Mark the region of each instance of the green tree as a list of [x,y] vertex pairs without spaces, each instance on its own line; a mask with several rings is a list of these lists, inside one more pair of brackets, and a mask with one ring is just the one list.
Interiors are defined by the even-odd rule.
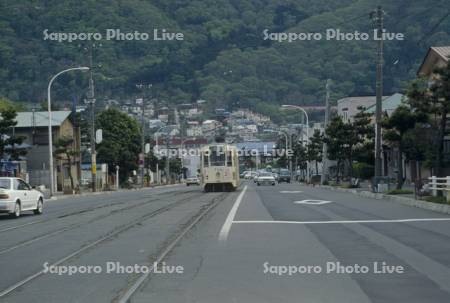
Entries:
[[407,132],[413,129],[418,122],[422,122],[426,119],[425,115],[413,111],[405,105],[400,105],[391,115],[391,116],[384,120],[382,124],[385,130],[383,136],[384,140],[388,142],[392,145],[397,149],[398,162],[397,185],[397,189],[401,189],[403,185],[404,181],[403,174],[403,157],[407,142],[405,136]]
[[344,123],[341,117],[335,116],[330,122],[325,131],[327,133],[323,141],[327,143],[328,151],[328,155],[329,159],[337,161],[336,174],[337,182],[339,182],[340,174],[342,166],[349,157],[352,152],[352,144],[351,140],[353,135],[351,127],[349,123]]
[[309,143],[307,145],[307,160],[311,162],[312,161],[314,161],[315,165],[316,174],[318,174],[318,163],[322,162],[323,142],[324,139],[322,134],[321,134],[319,130],[315,130],[313,135],[310,139]]
[[443,176],[445,164],[446,160],[444,156],[444,138],[448,132],[447,125],[447,117],[450,112],[450,62],[444,67],[434,69],[435,75],[430,86],[425,78],[417,80],[412,83],[408,92],[409,104],[418,112],[430,114],[433,118],[429,121],[436,129],[434,144],[435,148],[434,155],[431,155],[433,159],[433,166],[438,176]]
[[22,137],[13,135],[13,129],[17,124],[16,118],[17,114],[13,107],[6,107],[0,111],[0,159],[3,159],[5,155],[7,145],[11,146],[10,153],[12,160],[16,160],[20,154],[18,150],[14,149],[14,146],[22,143],[24,138]]
[[112,108],[101,112],[97,117],[96,122],[96,127],[103,130],[103,140],[97,147],[97,163],[107,163],[110,171],[115,171],[115,166],[119,165],[121,172],[120,176],[122,181],[126,180],[133,170],[137,169],[138,155],[141,148],[140,144],[141,132],[140,127],[136,120],[132,119],[126,114],[121,112]]
[[16,111],[24,111],[25,109],[25,108],[24,104],[17,102],[13,102],[10,100],[4,97],[0,97],[0,112],[7,109],[13,109]]
[[353,117],[353,121],[349,127],[349,132],[351,133],[349,153],[349,173],[350,177],[353,177],[353,164],[354,160],[361,159],[370,159],[373,154],[374,138],[374,126],[371,122],[372,114],[365,112],[365,107],[358,107],[358,113]]
[[72,173],[72,165],[74,165],[74,160],[78,153],[78,152],[74,147],[74,139],[70,137],[61,137],[56,140],[54,144],[55,146],[54,154],[60,159],[65,161],[67,166],[68,166],[68,173],[70,180],[71,184],[71,188],[73,191],[74,187],[74,181]]

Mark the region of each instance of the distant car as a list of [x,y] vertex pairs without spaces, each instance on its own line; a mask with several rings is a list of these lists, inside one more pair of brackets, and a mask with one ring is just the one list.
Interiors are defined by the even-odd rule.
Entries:
[[272,174],[274,177],[277,182],[279,177],[278,173],[272,173]]
[[258,173],[255,173],[254,177],[253,175],[253,182],[256,183],[257,183],[258,176],[262,173],[256,172]]
[[254,179],[254,177],[255,177],[257,173],[253,171],[249,171],[244,175],[244,179],[249,179],[247,180]]
[[245,178],[245,176],[249,173],[251,172],[247,171],[244,171],[240,174],[240,178]]
[[256,183],[258,186],[266,184],[274,186],[276,183],[276,181],[272,173],[268,172],[264,173],[260,173],[256,179]]
[[186,181],[185,182],[187,186],[194,185],[200,185],[200,181],[199,178],[194,176],[195,177],[190,177],[186,178]]
[[34,189],[28,184],[20,178],[0,177],[0,212],[9,213],[13,218],[19,218],[23,211],[33,211],[35,214],[39,215],[43,213],[44,198],[42,193]]
[[278,183],[287,182],[287,183],[291,183],[291,176],[289,170],[280,170],[279,174],[278,175],[278,180],[277,178]]

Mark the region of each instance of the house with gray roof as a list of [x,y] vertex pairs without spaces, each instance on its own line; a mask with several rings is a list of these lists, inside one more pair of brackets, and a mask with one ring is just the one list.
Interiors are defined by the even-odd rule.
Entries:
[[[16,118],[17,124],[12,131],[15,136],[20,136],[24,138],[23,144],[28,146],[26,157],[29,180],[32,185],[44,185],[49,189],[49,143],[48,128],[49,116],[47,111],[32,111],[30,112],[18,112]],[[71,111],[52,111],[52,137],[54,145],[59,138],[66,137],[73,138],[73,150],[80,151],[80,132],[78,128],[74,126],[71,120]],[[70,169],[76,187],[79,183],[81,173],[80,166],[80,157],[77,155],[70,165],[64,155],[54,155],[54,163],[56,183],[58,191],[68,191],[71,185],[69,175]]]

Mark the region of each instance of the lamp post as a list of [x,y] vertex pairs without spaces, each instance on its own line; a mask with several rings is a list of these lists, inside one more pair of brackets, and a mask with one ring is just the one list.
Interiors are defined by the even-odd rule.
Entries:
[[[307,139],[306,141],[302,140],[303,144],[304,143],[309,141],[309,117],[307,113],[301,106],[293,105],[282,105],[282,108],[285,109],[292,109],[299,110],[303,112],[306,118],[306,122],[307,126],[306,130],[307,134]],[[310,178],[309,165],[309,161],[307,161],[307,178],[308,182]]]
[[285,146],[286,150],[289,148],[288,143],[288,136],[286,132],[279,130],[281,131],[276,131],[267,129],[265,130],[264,131],[264,132],[269,133],[276,133],[280,135],[283,135],[285,138]]
[[52,122],[51,99],[51,87],[56,78],[62,74],[67,72],[76,70],[87,71],[89,70],[89,67],[75,67],[73,68],[66,69],[60,72],[53,76],[49,82],[47,92],[48,100],[47,98],[48,104],[48,120],[49,152],[49,159],[50,181],[50,196],[54,196],[53,195],[55,191],[54,180],[53,153],[53,149],[52,128]]

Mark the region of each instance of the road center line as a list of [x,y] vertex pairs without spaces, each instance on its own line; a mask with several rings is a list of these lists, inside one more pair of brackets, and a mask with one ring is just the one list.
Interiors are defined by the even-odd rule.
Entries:
[[232,224],[234,223],[234,219],[240,204],[247,189],[247,184],[237,198],[225,221],[220,231],[219,236],[219,241],[226,241]]
[[259,224],[263,223],[278,224],[352,224],[375,223],[398,223],[417,222],[421,222],[444,221],[450,221],[450,218],[412,218],[410,219],[393,219],[371,220],[345,220],[323,221],[268,221],[248,220],[234,221],[231,223],[242,224],[254,224],[252,223]]

